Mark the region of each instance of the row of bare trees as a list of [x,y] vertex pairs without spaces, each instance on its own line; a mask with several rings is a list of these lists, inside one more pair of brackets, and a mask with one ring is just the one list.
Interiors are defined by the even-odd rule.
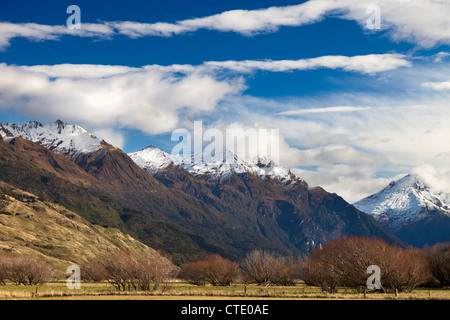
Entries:
[[306,261],[300,267],[300,276],[307,284],[321,287],[323,291],[335,292],[338,286],[358,288],[366,287],[369,276],[366,272],[369,265],[378,265],[381,272],[381,291],[385,292],[390,291],[408,292],[421,285],[437,285],[448,286],[450,278],[450,244],[441,244],[427,249],[407,248],[407,249],[392,245],[382,240],[374,238],[344,237],[344,238],[326,243],[323,247],[313,250]]
[[[240,263],[234,262],[219,255],[210,255],[201,260],[184,264],[181,269],[174,266],[170,260],[156,253],[137,256],[126,250],[119,249],[92,260],[81,266],[81,274],[84,281],[107,281],[119,291],[134,290],[151,291],[159,288],[168,289],[178,275],[193,285],[204,285],[208,283],[214,286],[226,286],[238,281],[266,286],[271,285],[293,285],[295,280],[302,279],[307,285],[318,286],[325,291],[334,293],[338,287],[365,288],[368,280],[367,267],[375,264],[380,267],[381,291],[391,291],[408,292],[421,285],[446,287],[450,286],[450,243],[439,244],[423,249],[397,247],[377,238],[345,237],[328,242],[312,251],[304,261],[295,263],[291,260],[260,249],[248,253]],[[40,285],[52,280],[54,272],[44,260],[24,256],[20,257],[0,252],[0,284],[12,283],[27,285]]]
[[264,286],[271,285],[293,285],[295,280],[303,280],[307,285],[318,286],[324,290],[333,293],[340,287],[354,288],[359,289],[366,288],[368,278],[371,274],[366,273],[369,266],[374,265],[380,267],[381,291],[386,292],[391,291],[408,292],[421,285],[426,286],[450,286],[450,243],[436,245],[430,248],[419,249],[415,248],[403,248],[389,244],[383,240],[375,238],[355,237],[344,237],[337,240],[331,241],[313,250],[305,260],[297,263],[267,251],[257,250],[251,252],[239,263],[233,262],[218,255],[210,255],[201,260],[184,264],[181,269],[180,276],[191,284],[198,285],[210,284],[214,286],[222,286],[229,285],[239,280]]
[[81,266],[81,273],[83,280],[96,282],[107,281],[119,291],[132,290],[150,291],[156,290],[161,286],[163,290],[168,288],[173,282],[178,272],[177,267],[173,265],[170,260],[158,254],[148,254],[142,257],[138,257],[126,250],[118,249],[118,250],[91,261]]
[[0,256],[0,284],[4,285],[9,281],[17,285],[40,285],[51,281],[53,277],[53,270],[45,261],[37,258],[25,256],[18,257],[2,253]]
[[230,285],[238,280],[242,280],[247,283],[255,283],[259,285],[293,285],[295,270],[295,265],[284,258],[273,254],[273,253],[261,250],[256,250],[249,253],[243,260],[240,265],[218,255],[208,255],[205,259],[188,263],[183,265],[180,274],[182,278],[195,285],[202,285],[209,283],[214,286],[225,286]]

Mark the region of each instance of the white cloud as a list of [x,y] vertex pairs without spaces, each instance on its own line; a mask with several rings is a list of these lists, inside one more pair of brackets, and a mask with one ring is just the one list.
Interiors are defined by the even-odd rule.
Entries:
[[22,37],[34,41],[53,40],[57,40],[64,36],[69,35],[73,36],[86,37],[104,38],[112,36],[115,32],[111,27],[106,24],[97,24],[83,23],[81,29],[69,29],[65,26],[59,25],[45,25],[33,23],[18,23],[0,22],[0,50],[3,50],[10,45],[10,40],[17,37]]
[[224,97],[242,91],[242,83],[238,80],[225,80],[219,81],[208,75],[195,73],[180,76],[175,74],[158,70],[130,70],[106,66],[94,66],[86,77],[79,78],[80,72],[86,70],[86,66],[81,65],[79,70],[74,65],[29,67],[25,68],[0,64],[0,108],[13,110],[31,117],[50,120],[57,118],[66,119],[92,127],[124,127],[137,129],[150,134],[156,134],[171,131],[178,125],[180,111],[192,114],[200,112],[211,112]]
[[303,178],[311,185],[314,186],[318,185],[322,187],[327,191],[336,193],[350,203],[354,203],[363,198],[379,191],[388,185],[392,181],[398,180],[406,174],[402,174],[394,175],[388,178],[382,177],[375,177],[376,169],[372,166],[367,166],[335,165],[337,166],[325,167],[320,167],[317,171],[298,169],[293,169],[294,173]]
[[342,4],[346,11],[341,17],[345,19],[356,20],[362,28],[366,28],[366,23],[368,16],[366,9],[370,5],[376,5],[380,8],[381,18],[381,31],[387,31],[392,41],[404,41],[415,44],[421,47],[430,48],[442,44],[450,44],[450,23],[448,17],[450,10],[450,1],[446,0],[413,0],[409,1],[397,0],[376,0],[359,2],[356,6],[353,1],[343,1],[335,0]]
[[338,4],[333,1],[309,1],[299,5],[280,7],[271,7],[266,9],[252,10],[233,10],[214,15],[208,17],[192,19],[177,22],[177,25],[185,27],[187,31],[195,30],[199,28],[222,31],[231,31],[249,35],[256,33],[275,31],[282,26],[298,26],[312,23],[323,19],[325,14],[336,9],[340,9]]
[[450,90],[450,81],[447,81],[443,82],[427,82],[422,84],[423,87],[432,89],[437,90]]
[[450,2],[446,0],[439,1],[433,0],[415,0],[411,1],[391,0],[353,1],[355,0],[310,0],[298,5],[257,10],[234,10],[203,18],[185,20],[176,23],[176,25],[186,27],[186,32],[202,28],[223,31],[231,31],[249,35],[256,33],[276,31],[279,27],[294,26],[300,26],[317,22],[329,16],[358,21],[362,28],[366,29],[368,17],[367,8],[373,5],[379,6],[381,14],[382,30],[388,30],[392,41],[406,41],[417,44],[423,47],[430,47],[440,44],[450,44],[450,23],[448,17],[450,10]]
[[224,69],[244,73],[249,73],[258,70],[274,72],[285,72],[303,70],[309,70],[322,68],[335,69],[341,69],[344,71],[349,71],[370,74],[395,69],[401,67],[410,67],[411,63],[406,56],[398,54],[368,54],[370,55],[352,56],[324,56],[310,59],[288,60],[280,60],[276,61],[270,60],[256,60],[234,61],[215,61],[205,62],[203,66],[215,69]]
[[64,26],[41,25],[32,23],[16,24],[5,22],[0,22],[0,49],[4,49],[9,45],[12,38],[23,37],[33,40],[54,40],[66,35],[89,37],[107,38],[117,34],[121,34],[133,38],[148,36],[160,36],[169,37],[202,29],[215,30],[223,32],[234,32],[247,35],[277,31],[281,27],[296,27],[315,23],[329,17],[333,17],[355,21],[365,30],[370,31],[367,27],[367,20],[371,14],[366,13],[369,6],[375,5],[380,8],[381,18],[381,31],[387,31],[392,41],[406,41],[422,47],[429,48],[442,44],[450,44],[450,21],[448,17],[450,10],[450,1],[446,0],[375,0],[367,1],[341,0],[310,0],[298,5],[251,10],[232,10],[209,16],[178,21],[174,23],[161,22],[151,23],[145,23],[130,21],[121,21],[92,24],[82,23],[81,30],[70,30]]
[[61,64],[57,65],[46,65],[24,66],[20,66],[20,69],[30,72],[41,73],[53,78],[102,78],[122,74],[141,71],[141,69],[137,68],[115,65],[103,65],[81,64]]
[[116,29],[119,34],[125,35],[131,38],[137,38],[145,36],[160,36],[167,37],[193,30],[184,26],[176,24],[166,23],[158,22],[160,23],[142,23],[130,21],[126,21],[122,22],[112,22],[108,23],[112,28]]
[[380,8],[381,18],[381,31],[387,31],[392,41],[405,41],[416,44],[422,47],[429,48],[441,44],[450,44],[450,24],[448,18],[448,12],[450,12],[450,2],[446,0],[439,1],[435,0],[414,0],[410,1],[396,0],[377,0],[367,1],[341,0],[310,0],[298,5],[252,10],[232,10],[205,17],[183,20],[173,23],[160,23],[116,22],[110,24],[120,33],[134,38],[146,36],[163,36],[167,37],[203,29],[214,30],[224,32],[234,32],[249,36],[261,33],[274,32],[281,27],[297,27],[318,22],[329,17],[333,17],[356,21],[365,30],[370,31],[367,27],[367,21],[370,15],[366,12],[368,7],[375,5]]
[[450,56],[450,53],[446,52],[440,52],[432,56],[433,60],[434,58],[434,62],[441,62],[445,60],[446,58]]
[[286,72],[301,71],[319,69],[335,69],[347,72],[355,72],[365,74],[374,74],[404,67],[411,67],[412,63],[409,57],[401,54],[387,53],[385,54],[374,54],[351,56],[330,55],[313,58],[293,60],[246,60],[238,61],[234,60],[220,61],[207,61],[200,65],[195,66],[186,64],[182,65],[177,64],[165,66],[157,65],[148,65],[141,68],[145,70],[158,70],[166,72],[175,72],[188,73],[196,71],[209,73],[226,72],[234,72],[240,74],[246,74],[253,73],[257,71],[278,72]]
[[424,182],[424,184],[434,191],[439,192],[450,193],[450,167],[441,167],[437,168],[430,164],[426,164],[412,169],[411,173],[418,175],[420,179]]
[[277,31],[281,27],[296,27],[315,23],[331,16],[343,19],[355,20],[364,29],[368,31],[367,26],[367,20],[371,14],[366,13],[369,6],[376,5],[380,8],[381,18],[381,31],[387,31],[392,41],[405,41],[416,44],[422,47],[429,48],[441,44],[450,44],[450,23],[448,17],[450,10],[450,2],[446,0],[414,0],[410,1],[396,0],[377,0],[367,1],[341,0],[310,0],[298,5],[279,7],[273,7],[256,10],[232,10],[210,16],[179,21],[175,23],[152,23],[118,22],[113,25],[119,32],[133,37],[148,36],[171,36],[203,29],[215,30],[223,32],[235,32],[246,35]]
[[347,112],[363,111],[371,109],[369,108],[371,107],[366,107],[344,106],[336,106],[334,107],[318,108],[302,109],[287,111],[276,113],[274,114],[277,115],[300,115],[304,114],[323,113]]
[[96,129],[92,131],[93,134],[99,138],[102,139],[108,143],[122,150],[125,144],[125,139],[124,135],[120,132],[108,128],[104,128],[102,129]]

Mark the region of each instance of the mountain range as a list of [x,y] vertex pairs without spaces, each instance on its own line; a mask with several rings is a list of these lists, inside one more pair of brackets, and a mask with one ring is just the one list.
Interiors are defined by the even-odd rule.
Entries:
[[106,227],[114,227],[155,249],[159,249],[172,254],[175,264],[197,259],[207,253],[217,253],[236,260],[252,249],[263,248],[285,255],[302,256],[321,244],[344,235],[375,236],[400,245],[405,244],[371,216],[361,211],[336,194],[330,193],[319,187],[311,187],[287,168],[275,166],[268,158],[258,158],[251,161],[244,160],[234,155],[234,163],[202,163],[194,153],[190,162],[173,156],[153,146],[129,155],[76,125],[70,125],[60,121],[45,125],[32,121],[21,125],[4,123],[0,128],[0,180],[24,191],[33,193],[43,200],[58,204],[78,214],[91,223]]

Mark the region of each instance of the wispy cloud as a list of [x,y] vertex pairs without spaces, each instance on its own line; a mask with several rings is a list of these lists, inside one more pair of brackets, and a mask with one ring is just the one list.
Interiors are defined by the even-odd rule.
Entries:
[[85,37],[107,38],[119,34],[134,38],[150,36],[169,37],[196,31],[202,29],[213,30],[223,32],[233,32],[248,36],[275,31],[282,27],[297,27],[318,22],[329,17],[339,18],[356,21],[363,29],[367,29],[367,20],[369,16],[366,9],[371,5],[376,5],[380,7],[382,26],[381,31],[386,31],[393,41],[406,41],[422,47],[429,48],[442,44],[450,44],[450,23],[448,17],[450,10],[450,0],[415,0],[411,1],[397,0],[376,0],[365,2],[350,0],[310,0],[298,5],[268,8],[256,10],[232,10],[209,16],[183,20],[172,23],[165,22],[147,23],[131,21],[108,21],[100,23],[83,23],[81,30],[70,30],[64,26],[55,26],[30,23],[16,24],[5,22],[0,22],[0,49],[4,49],[10,44],[10,40],[16,37],[23,37],[34,41],[55,40],[67,35]]
[[450,81],[446,81],[442,82],[427,82],[422,84],[422,87],[428,88],[436,90],[450,90]]
[[107,38],[113,35],[115,32],[108,23],[102,24],[97,24],[83,23],[83,27],[79,30],[75,29],[70,29],[65,26],[59,25],[45,25],[33,23],[18,23],[0,22],[0,50],[3,50],[10,45],[11,39],[19,37],[26,38],[33,41],[58,40],[62,37],[68,35],[82,37]]
[[218,62],[205,62],[203,66],[211,68],[231,70],[243,73],[248,73],[257,70],[276,72],[283,72],[305,70],[310,70],[323,68],[332,69],[340,69],[344,71],[350,71],[370,74],[395,69],[401,67],[409,67],[412,65],[406,56],[399,54],[368,54],[370,55],[351,56],[351,57],[338,55],[296,60],[281,60],[277,61],[269,60],[224,61]]
[[234,60],[222,61],[208,61],[198,65],[193,65],[187,64],[181,65],[177,64],[171,65],[147,65],[140,68],[116,65],[67,64],[51,65],[19,66],[19,68],[25,71],[38,73],[42,73],[50,77],[91,78],[102,78],[116,75],[148,71],[155,71],[173,73],[219,73],[223,71],[227,72],[231,71],[237,74],[249,74],[257,71],[280,72],[284,72],[301,71],[319,69],[338,69],[347,72],[355,72],[363,74],[373,74],[393,70],[404,67],[411,67],[412,63],[409,57],[399,54],[386,53],[388,54],[375,54],[352,56],[331,55],[307,59],[291,60],[248,60],[238,61]]
[[363,111],[372,109],[370,107],[366,107],[344,106],[334,106],[336,107],[316,108],[306,109],[302,109],[287,111],[276,113],[274,114],[277,115],[286,115],[284,116],[300,115],[318,113],[327,113],[346,112]]
[[310,0],[298,5],[268,8],[256,10],[232,10],[205,17],[184,20],[173,23],[160,23],[115,22],[111,24],[120,33],[132,37],[155,36],[172,36],[188,32],[192,32],[202,29],[214,30],[222,32],[234,32],[249,36],[257,34],[277,31],[281,27],[297,27],[318,22],[330,16],[337,18],[353,20],[359,23],[362,28],[367,28],[368,10],[369,6],[377,5],[380,9],[383,31],[388,31],[393,41],[407,41],[423,47],[430,47],[440,44],[450,44],[450,25],[448,21],[448,13],[450,9],[450,2],[446,0],[441,1],[429,0],[381,0],[365,1],[343,0]]

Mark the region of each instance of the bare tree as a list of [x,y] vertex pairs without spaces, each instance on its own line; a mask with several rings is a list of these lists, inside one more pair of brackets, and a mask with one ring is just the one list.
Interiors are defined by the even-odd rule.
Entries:
[[104,273],[104,278],[118,290],[121,291],[125,291],[128,289],[137,288],[136,280],[137,261],[132,256],[130,252],[124,249],[118,249],[110,253],[106,254],[102,257],[98,261]]
[[268,252],[260,250],[254,250],[247,255],[242,262],[241,265],[244,272],[244,279],[249,283],[253,282],[259,285],[270,285],[270,280],[273,269],[272,267],[275,259],[274,255]]
[[157,290],[161,285],[164,291],[171,286],[178,272],[178,270],[172,263],[169,259],[158,254],[145,257],[143,260],[138,261],[137,268],[135,273],[137,284],[140,290],[148,291],[153,290]]
[[7,274],[7,278],[14,283],[18,284],[29,285],[34,285],[43,284],[49,282],[52,278],[53,274],[53,270],[48,266],[46,262],[40,259],[29,257],[15,257],[10,259],[8,266]]
[[284,258],[276,256],[272,253],[260,250],[254,250],[248,254],[243,260],[241,264],[244,274],[244,280],[251,283],[256,283],[259,285],[292,285],[295,269],[293,264],[288,262]]
[[9,255],[8,255],[5,253],[0,253],[0,284],[5,285],[8,278],[8,274],[10,259]]
[[311,286],[318,286],[324,291],[331,293],[335,293],[338,285],[340,284],[340,278],[333,268],[316,258],[310,257],[309,259],[300,264],[300,277],[304,280],[306,285]]

